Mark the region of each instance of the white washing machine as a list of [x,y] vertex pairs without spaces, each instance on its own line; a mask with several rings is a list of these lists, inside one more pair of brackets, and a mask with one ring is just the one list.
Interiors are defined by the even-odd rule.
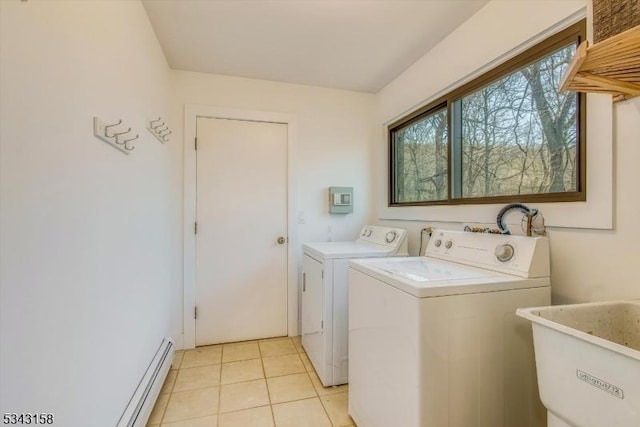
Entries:
[[361,231],[358,239],[354,241],[338,242],[321,242],[304,244],[302,308],[302,344],[310,359],[322,383],[326,386],[348,383],[348,263],[351,258],[385,257],[394,256],[407,256],[407,232],[403,229],[373,226],[364,226]]
[[518,307],[550,305],[549,248],[547,238],[435,230],[429,242],[425,256],[396,259],[352,260],[349,271],[349,413],[359,427],[536,427],[546,425],[545,411],[538,397],[532,337],[528,323],[514,314]]

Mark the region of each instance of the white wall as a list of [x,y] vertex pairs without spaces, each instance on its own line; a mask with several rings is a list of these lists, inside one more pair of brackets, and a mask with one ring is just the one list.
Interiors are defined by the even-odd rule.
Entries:
[[[633,223],[640,211],[640,192],[633,188],[640,179],[640,171],[635,164],[640,152],[637,142],[640,131],[640,103],[637,99],[617,104],[612,108],[608,97],[590,96],[588,101],[587,168],[588,179],[586,203],[562,204],[547,204],[539,206],[550,224],[549,233],[551,243],[553,299],[555,303],[591,301],[621,298],[640,298],[640,291],[632,265],[640,259],[639,230]],[[526,1],[510,2],[493,0],[378,94],[378,136],[374,154],[374,178],[376,193],[376,215],[382,223],[406,227],[411,231],[410,250],[415,254],[418,250],[420,229],[427,224],[458,229],[471,222],[489,225],[500,207],[491,205],[472,206],[399,208],[387,208],[387,170],[383,168],[387,160],[385,125],[474,76],[481,70],[514,55],[533,40],[540,39],[549,29],[563,26],[585,13],[586,1]],[[515,213],[510,221],[519,221]],[[515,16],[527,18],[513,20]]]
[[[146,117],[168,116],[169,69],[141,4],[135,1],[110,1],[0,2],[0,183],[0,302],[0,378],[0,412],[54,412],[56,425],[74,427],[115,425],[161,341],[170,332],[171,286],[181,280],[181,228],[180,157],[175,144],[160,145],[145,129]],[[92,117],[96,115],[109,122],[121,119],[141,135],[131,155],[125,156],[92,135]]]
[[640,157],[640,97],[631,100],[615,104],[614,109],[614,216],[615,230],[608,231],[560,228],[550,230],[550,237],[552,256],[552,280],[554,300],[557,303],[640,298],[640,285],[637,269],[640,258],[640,229],[637,224],[640,213],[640,169],[637,164]]
[[[181,142],[184,117],[184,105],[193,104],[291,114],[296,117],[297,131],[293,148],[293,159],[292,170],[296,187],[290,189],[294,194],[296,221],[299,213],[304,214],[305,224],[298,224],[295,231],[298,246],[295,250],[302,254],[301,243],[306,241],[351,240],[355,239],[360,228],[370,217],[373,206],[370,172],[375,106],[375,95],[353,92],[216,75],[179,71],[172,71],[172,121],[176,126],[176,143]],[[329,215],[328,210],[328,186],[354,186],[354,213],[345,215]],[[182,331],[182,308],[173,315],[174,331]],[[172,298],[182,300],[183,287],[176,287]]]

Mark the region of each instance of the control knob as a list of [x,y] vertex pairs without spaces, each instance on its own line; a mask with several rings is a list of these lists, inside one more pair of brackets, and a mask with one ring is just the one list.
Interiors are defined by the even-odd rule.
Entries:
[[397,232],[395,231],[389,231],[386,235],[385,240],[387,243],[391,243],[395,240],[397,236]]
[[449,240],[445,242],[445,248],[450,249],[452,247],[453,243],[451,240]]
[[436,247],[440,247],[442,243],[441,239],[436,239],[438,240],[435,240],[434,244]]
[[497,246],[494,252],[497,259],[501,262],[506,262],[510,260],[513,256],[515,251],[513,246],[510,244],[502,244]]

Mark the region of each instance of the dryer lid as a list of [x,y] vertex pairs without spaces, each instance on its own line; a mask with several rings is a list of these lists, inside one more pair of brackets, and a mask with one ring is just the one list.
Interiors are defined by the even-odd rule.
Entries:
[[376,244],[357,241],[347,241],[345,242],[317,242],[307,243],[303,245],[304,252],[316,257],[324,259],[345,258],[354,258],[377,257],[386,256],[392,252],[393,248]]

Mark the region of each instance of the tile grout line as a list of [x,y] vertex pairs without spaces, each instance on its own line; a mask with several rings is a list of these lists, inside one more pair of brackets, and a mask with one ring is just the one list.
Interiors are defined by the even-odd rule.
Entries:
[[[159,426],[161,426],[164,420],[164,417],[173,393],[174,388],[177,381],[180,369],[180,367],[179,366],[176,370],[176,377],[173,382],[172,386],[170,388],[168,395],[167,404],[166,404],[161,416]],[[182,360],[180,364],[181,366],[182,362]]]
[[[175,391],[171,393],[181,393],[212,388],[224,386],[242,384],[250,382],[258,381],[262,379],[280,378],[288,376],[307,374],[310,373],[306,371],[304,372],[300,372],[281,375],[277,375],[269,377],[264,376],[259,378],[250,379],[234,382],[216,385],[205,386],[185,390]],[[249,359],[252,360],[262,360],[260,359]],[[216,366],[215,364],[211,366]]]
[[[162,412],[158,426],[162,426],[166,412],[167,409],[170,401],[173,394],[173,390],[175,386],[175,384],[177,380],[180,368],[178,367],[176,370],[176,377],[171,388],[171,389],[168,394],[167,402],[162,411]],[[166,382],[166,377],[165,380]]]
[[210,366],[219,365],[223,363],[208,363],[206,364],[194,366],[184,367],[178,368],[187,370],[192,369],[202,368]]
[[220,371],[218,397],[218,401],[216,415],[216,425],[217,427],[220,423],[220,412],[221,402],[222,380],[222,366],[224,359],[224,353],[225,349],[224,344],[221,345],[220,364]]
[[[334,394],[343,393],[339,392],[333,393],[329,395],[325,395],[321,396],[319,392],[313,384],[313,380],[311,377],[311,371],[306,370],[306,365],[305,369],[309,378],[312,383],[314,390],[329,421],[332,427],[341,427],[336,425],[335,425],[333,421],[329,415],[328,411],[322,399],[323,396],[329,396]],[[320,379],[315,370],[315,367],[311,364],[312,371],[318,378],[321,387],[324,387]],[[301,344],[303,352],[298,354],[305,354],[309,359],[309,363],[311,363],[310,359]],[[304,360],[303,363],[304,366]]]
[[[332,427],[336,427],[328,413],[328,412],[323,402],[322,397],[319,392],[313,384],[313,381],[309,372],[307,370],[307,373],[309,377],[313,387],[318,397],[318,399],[328,420]],[[321,380],[319,378],[320,384],[320,386],[323,387]],[[317,377],[317,373],[315,373],[315,367],[311,366],[314,368],[314,372]]]
[[269,402],[269,407],[272,419],[273,425],[274,427],[276,426],[275,417],[273,409],[273,405],[271,399],[270,391],[269,386],[266,375],[266,371],[264,367],[264,363],[263,359],[262,350],[258,342],[258,348],[260,356],[260,360],[263,373],[267,390],[267,394]]
[[[312,385],[312,387],[316,395],[316,397],[319,401],[324,412],[332,427],[335,427],[333,422],[330,417],[319,393],[313,382],[310,371],[308,371],[306,366],[300,355],[302,353],[298,352],[298,355],[302,362],[306,373],[308,378]],[[301,342],[301,348],[306,356],[306,352],[302,346]],[[312,368],[315,374],[315,368],[312,364]],[[311,362],[309,358],[310,364]],[[321,381],[320,384],[322,386]],[[308,359],[308,354],[307,357]]]

